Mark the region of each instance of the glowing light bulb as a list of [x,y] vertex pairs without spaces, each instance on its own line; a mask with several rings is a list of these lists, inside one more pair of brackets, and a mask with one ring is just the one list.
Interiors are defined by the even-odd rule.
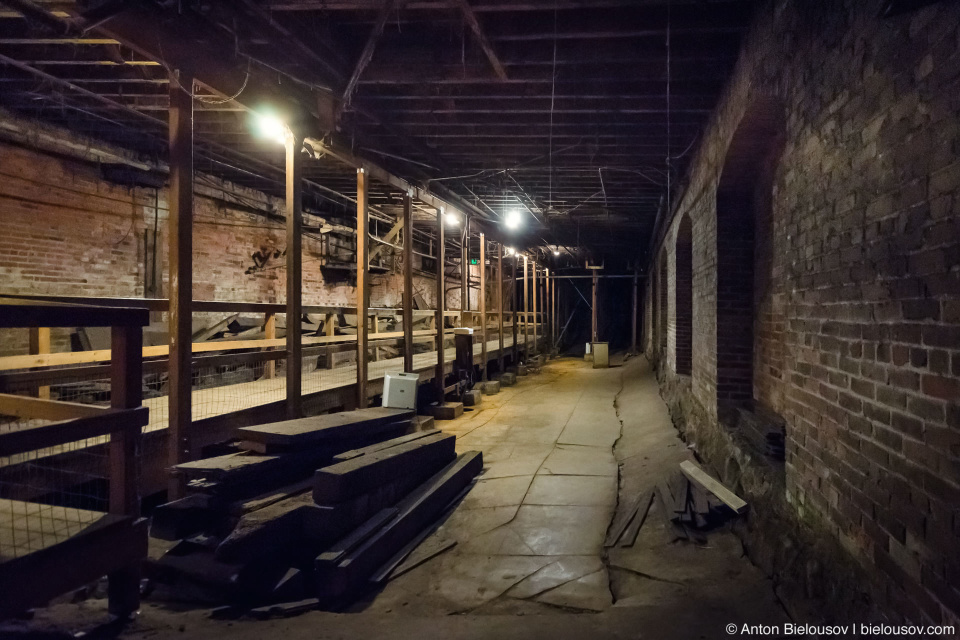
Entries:
[[457,215],[452,213],[444,213],[444,221],[450,226],[455,226],[459,225],[459,219]]
[[559,249],[555,249],[554,251],[553,249],[553,255],[556,256],[560,256],[560,251]]
[[260,137],[274,141],[280,144],[285,144],[289,131],[286,125],[278,118],[271,114],[258,114],[256,121],[257,132]]
[[511,229],[515,229],[519,228],[522,222],[522,218],[520,212],[517,210],[510,210],[506,215],[505,220],[505,224],[507,228]]

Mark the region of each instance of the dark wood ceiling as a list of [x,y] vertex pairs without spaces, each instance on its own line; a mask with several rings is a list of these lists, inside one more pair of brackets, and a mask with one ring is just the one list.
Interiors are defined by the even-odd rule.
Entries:
[[[152,3],[172,21],[187,13],[233,46],[237,57],[289,87],[330,95],[340,100],[337,134],[353,151],[429,187],[458,195],[496,222],[510,210],[519,210],[526,219],[524,240],[529,244],[583,246],[595,254],[639,258],[646,247],[669,181],[677,180],[737,58],[741,35],[749,22],[752,3],[744,1],[580,0],[184,0]],[[124,9],[125,2],[33,2],[61,22],[21,14],[23,1],[1,1],[12,9],[0,12],[0,104],[12,112],[49,121],[161,160],[164,159],[168,69],[97,33],[96,19]],[[268,192],[279,192],[282,154],[251,135],[249,112],[233,103],[220,100],[197,103],[198,168]],[[323,191],[351,192],[352,172],[331,162],[311,168],[317,207],[350,204]]]

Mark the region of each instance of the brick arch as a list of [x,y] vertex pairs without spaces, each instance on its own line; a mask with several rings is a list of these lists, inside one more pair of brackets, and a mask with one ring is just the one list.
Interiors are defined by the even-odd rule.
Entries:
[[755,381],[768,373],[766,363],[757,363],[754,355],[758,352],[757,337],[762,335],[769,343],[770,337],[760,310],[769,305],[762,298],[765,293],[763,285],[758,287],[758,274],[769,273],[768,263],[772,258],[772,199],[775,168],[783,149],[785,135],[784,106],[778,98],[765,97],[755,100],[745,112],[733,136],[724,161],[716,196],[717,236],[717,404],[731,403],[750,406],[756,398]]
[[675,244],[675,288],[674,292],[675,324],[675,366],[677,374],[690,375],[692,371],[693,292],[692,287],[692,223],[688,212],[681,217]]

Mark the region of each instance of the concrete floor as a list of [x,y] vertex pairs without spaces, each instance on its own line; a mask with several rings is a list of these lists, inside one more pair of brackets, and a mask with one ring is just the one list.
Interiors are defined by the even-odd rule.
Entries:
[[[456,421],[438,423],[443,430],[458,435],[458,451],[482,450],[486,466],[475,487],[420,548],[454,539],[457,545],[393,580],[345,614],[312,612],[290,619],[261,622],[212,620],[205,611],[172,611],[163,604],[147,602],[139,619],[121,634],[130,638],[207,637],[228,633],[235,638],[348,638],[362,635],[470,638],[592,637],[617,638],[726,638],[726,624],[782,624],[789,621],[774,595],[772,584],[745,558],[739,540],[726,529],[712,531],[703,545],[674,541],[654,503],[633,547],[604,549],[603,542],[616,510],[669,474],[689,454],[672,425],[648,362],[634,357],[618,367],[597,371],[578,359],[559,359],[492,397]],[[77,630],[96,615],[102,600],[62,606],[41,612],[30,628]]]

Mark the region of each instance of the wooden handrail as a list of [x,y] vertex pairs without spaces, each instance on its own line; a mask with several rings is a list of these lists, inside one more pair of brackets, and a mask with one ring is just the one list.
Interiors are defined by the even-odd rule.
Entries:
[[1,296],[0,301],[0,327],[5,328],[40,327],[75,327],[79,326],[96,327],[129,326],[143,326],[149,323],[149,315],[146,309],[131,307],[116,307],[108,308],[61,302],[51,302],[15,297]]
[[35,427],[31,427],[0,433],[0,457],[10,456],[104,435],[118,433],[127,433],[138,434],[140,429],[148,424],[148,410],[145,406],[126,409],[106,409],[97,414]]

